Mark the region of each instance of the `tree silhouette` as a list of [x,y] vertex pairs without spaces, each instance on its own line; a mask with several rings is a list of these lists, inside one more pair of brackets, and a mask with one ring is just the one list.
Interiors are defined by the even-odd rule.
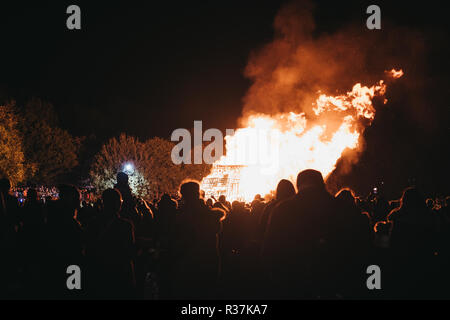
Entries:
[[210,173],[211,165],[203,164],[196,165],[192,164],[188,165],[184,164],[178,165],[174,164],[171,158],[171,152],[175,145],[175,143],[156,137],[146,141],[144,144],[146,149],[151,155],[151,166],[152,170],[149,176],[154,186],[153,190],[153,196],[158,197],[165,193],[175,193],[183,180],[190,179],[200,180]]
[[171,153],[174,143],[164,139],[156,137],[143,142],[134,137],[122,133],[118,138],[111,138],[108,142],[104,144],[99,152],[95,157],[90,171],[90,175],[93,186],[100,192],[108,188],[113,187],[116,182],[116,177],[117,173],[124,170],[124,166],[129,163],[133,164],[134,170],[129,175],[129,180],[132,191],[135,195],[143,198],[150,199],[161,196],[164,193],[175,193],[180,183],[186,178],[197,179],[199,180],[209,173],[210,167],[207,165],[175,165],[171,159]]
[[22,138],[18,129],[18,122],[15,114],[14,113],[14,102],[12,105],[0,106],[0,176],[6,176],[11,182],[14,185],[24,180],[26,175],[26,169],[24,152],[23,151]]
[[22,111],[21,122],[20,122],[24,140],[24,149],[26,160],[36,169],[31,179],[37,182],[50,185],[56,183],[58,179],[61,175],[66,173],[78,165],[78,154],[81,144],[82,139],[73,136],[68,132],[58,127],[58,120],[52,105],[39,99],[34,98],[29,100]]

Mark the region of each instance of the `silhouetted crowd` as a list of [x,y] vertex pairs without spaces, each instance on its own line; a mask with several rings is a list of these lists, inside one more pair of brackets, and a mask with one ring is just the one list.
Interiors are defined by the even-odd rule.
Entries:
[[[450,298],[450,220],[448,197],[442,202],[424,198],[418,189],[412,187],[405,189],[400,200],[388,201],[381,192],[362,199],[355,196],[351,189],[343,189],[334,196],[327,192],[321,172],[306,169],[298,174],[296,187],[288,180],[280,180],[273,199],[265,199],[258,195],[250,204],[237,201],[230,203],[223,195],[217,199],[204,199],[198,183],[193,180],[180,185],[179,197],[164,195],[156,201],[149,202],[133,197],[126,173],[118,173],[116,187],[105,191],[96,203],[80,202],[80,191],[72,185],[60,185],[58,200],[40,201],[37,190],[29,189],[23,203],[13,196],[8,179],[0,179],[0,298],[5,299],[362,299]],[[381,290],[368,290],[368,268],[371,264],[378,266],[381,272]],[[68,290],[68,266],[79,266],[81,271],[81,290]]]

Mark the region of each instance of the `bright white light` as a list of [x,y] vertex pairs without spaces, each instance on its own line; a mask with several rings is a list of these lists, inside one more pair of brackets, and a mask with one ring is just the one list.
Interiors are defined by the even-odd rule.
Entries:
[[128,174],[132,174],[134,171],[134,165],[131,163],[126,163],[124,166],[124,172]]

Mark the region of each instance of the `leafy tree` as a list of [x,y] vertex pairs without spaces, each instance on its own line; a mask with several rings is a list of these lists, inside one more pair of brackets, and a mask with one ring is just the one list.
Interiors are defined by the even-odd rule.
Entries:
[[25,178],[27,169],[25,163],[25,158],[22,143],[22,138],[18,129],[18,122],[14,110],[14,102],[12,105],[0,106],[0,175],[8,177],[13,185],[23,181]]
[[121,134],[118,139],[114,137],[102,146],[100,151],[94,158],[90,173],[91,180],[93,185],[97,190],[102,191],[108,188],[112,188],[116,182],[116,176],[118,172],[123,171],[125,164],[130,163],[134,166],[134,172],[130,177],[130,185],[134,194],[141,196],[145,196],[148,188],[148,183],[141,177],[147,174],[148,169],[147,164],[150,161],[149,154],[146,153],[142,143],[137,139],[131,136],[125,134]]
[[90,172],[91,181],[98,191],[113,187],[116,182],[116,177],[117,173],[124,170],[124,166],[129,163],[133,164],[134,170],[129,175],[130,186],[134,194],[140,197],[151,199],[156,197],[160,197],[163,193],[172,193],[176,192],[179,185],[185,178],[197,179],[199,180],[209,172],[210,168],[206,165],[185,165],[179,166],[174,164],[171,159],[171,151],[174,146],[172,142],[166,140],[158,137],[150,139],[145,142],[141,142],[136,138],[122,134],[117,138],[113,138],[103,145],[100,151],[95,157]]
[[200,180],[210,172],[211,166],[206,164],[196,165],[192,164],[188,165],[183,164],[179,165],[174,164],[171,158],[171,152],[175,145],[173,142],[156,137],[145,141],[145,147],[151,155],[151,174],[147,177],[153,184],[152,192],[155,197],[158,197],[165,193],[175,193],[183,180],[190,179]]
[[66,173],[78,165],[78,152],[82,143],[82,139],[73,136],[65,130],[58,127],[58,120],[51,104],[44,102],[39,99],[33,98],[26,105],[22,112],[21,130],[24,138],[24,150],[26,159],[35,169],[32,179],[37,182],[47,184],[54,184],[61,175]]

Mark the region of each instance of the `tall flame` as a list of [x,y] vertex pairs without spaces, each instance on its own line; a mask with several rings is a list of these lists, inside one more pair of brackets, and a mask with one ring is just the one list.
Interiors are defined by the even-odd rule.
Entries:
[[[224,194],[231,200],[241,199],[249,202],[257,194],[266,195],[276,188],[277,183],[282,179],[288,179],[294,182],[297,174],[303,169],[315,169],[319,171],[326,177],[334,170],[338,161],[346,149],[356,150],[359,146],[359,139],[366,126],[370,125],[375,117],[375,110],[371,100],[376,96],[384,96],[386,89],[386,84],[382,81],[371,87],[363,86],[359,83],[355,84],[352,90],[343,95],[331,96],[320,94],[312,107],[316,117],[307,119],[305,113],[297,114],[293,112],[273,115],[263,114],[254,114],[248,117],[243,121],[244,127],[236,130],[234,135],[226,136],[226,153],[214,165],[223,168],[229,166],[234,168],[239,167],[239,177],[233,181],[239,185],[219,190],[210,183],[226,176],[224,171],[213,172],[203,180],[201,186],[208,196]],[[389,74],[395,79],[403,74],[403,70],[397,71],[393,69]]]

